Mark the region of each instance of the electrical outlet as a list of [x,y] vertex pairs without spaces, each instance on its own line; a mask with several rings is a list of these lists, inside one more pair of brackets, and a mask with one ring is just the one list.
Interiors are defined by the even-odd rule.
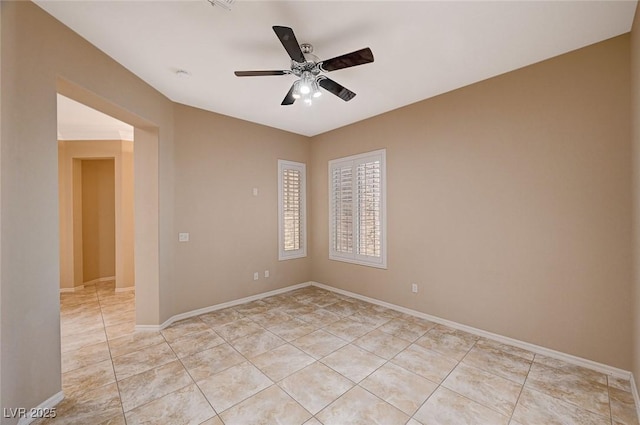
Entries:
[[414,283],[412,285],[412,291],[413,293],[417,293],[418,291],[418,285]]
[[254,272],[253,278],[255,282],[256,281],[259,279],[259,274],[258,272]]
[[270,274],[269,270],[265,270],[264,272],[264,276],[265,278],[269,278]]

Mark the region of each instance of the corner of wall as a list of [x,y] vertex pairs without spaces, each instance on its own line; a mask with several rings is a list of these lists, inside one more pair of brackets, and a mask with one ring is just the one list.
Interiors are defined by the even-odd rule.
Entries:
[[[637,380],[640,375],[640,7],[636,6],[636,12],[631,32],[630,51],[631,81],[631,143],[632,147],[633,191],[633,263],[634,267],[632,287],[633,301],[633,318],[634,322],[632,328],[632,379],[633,389],[637,388]],[[634,393],[637,408],[640,407],[640,400],[636,389]]]
[[[2,399],[2,350],[0,350],[0,406],[4,406]],[[0,319],[2,316],[2,285],[1,260],[0,263]],[[2,135],[2,102],[0,96],[0,148],[2,145],[3,138]],[[0,47],[0,90],[1,93],[2,81],[2,56],[1,52],[5,50]],[[1,205],[1,191],[0,194],[0,223],[2,222],[1,213],[2,210]],[[0,4],[0,25],[2,21],[2,8]],[[0,46],[2,45],[2,31],[0,31]],[[0,235],[0,259],[2,258],[1,253],[1,232]],[[0,339],[1,341],[2,327],[0,322]],[[1,157],[0,159],[0,165],[1,163]]]

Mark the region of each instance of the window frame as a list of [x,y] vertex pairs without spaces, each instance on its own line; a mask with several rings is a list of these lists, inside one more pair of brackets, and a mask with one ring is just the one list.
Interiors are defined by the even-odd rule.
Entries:
[[[307,201],[306,190],[306,164],[292,161],[279,159],[278,162],[278,260],[281,261],[307,257],[307,210],[306,205]],[[285,239],[284,212],[284,192],[283,173],[285,169],[292,169],[300,172],[300,244],[300,248],[296,250],[285,250],[284,243]]]
[[[387,269],[387,229],[386,188],[387,184],[386,169],[386,148],[335,159],[328,161],[328,216],[329,220],[328,227],[329,238],[328,243],[329,247],[329,259],[383,269]],[[380,160],[380,207],[379,211],[380,219],[380,257],[369,256],[357,253],[359,246],[358,227],[360,219],[357,185],[356,171],[358,164]],[[333,170],[338,167],[350,166],[352,170],[352,215],[351,224],[353,231],[353,253],[347,253],[334,250],[335,219],[334,212]]]

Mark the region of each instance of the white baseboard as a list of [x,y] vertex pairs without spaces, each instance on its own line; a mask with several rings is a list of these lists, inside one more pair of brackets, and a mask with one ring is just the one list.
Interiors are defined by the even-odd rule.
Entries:
[[311,286],[313,282],[306,282],[298,284],[262,293],[239,299],[187,312],[172,316],[163,323],[159,325],[135,325],[135,331],[159,331],[169,326],[175,322],[203,314],[231,307],[253,301],[288,292],[294,290],[306,287]]
[[78,286],[77,286],[69,288],[60,288],[60,293],[71,293],[84,289],[85,286],[84,285],[80,285]]
[[130,286],[126,287],[122,287],[120,288],[116,287],[115,290],[116,293],[126,292],[133,291],[135,290],[135,286]]
[[634,375],[631,373],[630,381],[631,387],[636,409],[637,417],[640,418],[640,398]]
[[64,399],[64,392],[60,391],[34,408],[32,409],[28,409],[26,417],[23,417],[18,421],[18,425],[27,425],[38,419],[38,417],[32,417],[32,411],[46,411],[53,408],[58,404]]
[[[316,282],[311,282],[311,285],[334,292],[404,313],[476,335],[482,337],[527,350],[531,352],[560,360],[596,371],[614,377],[627,380],[631,379],[631,372],[593,361],[568,354],[526,342],[503,336],[483,330],[417,311],[368,297],[348,291],[336,288]],[[636,406],[640,406],[639,405],[636,397]]]

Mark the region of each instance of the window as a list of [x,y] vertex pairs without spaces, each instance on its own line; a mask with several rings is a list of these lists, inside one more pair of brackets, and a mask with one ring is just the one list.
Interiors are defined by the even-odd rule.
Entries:
[[278,160],[278,176],[279,240],[279,260],[283,260],[306,257],[306,164],[282,160]]
[[329,245],[329,259],[342,261],[382,268],[386,268],[386,210],[385,167],[386,149],[329,161]]

